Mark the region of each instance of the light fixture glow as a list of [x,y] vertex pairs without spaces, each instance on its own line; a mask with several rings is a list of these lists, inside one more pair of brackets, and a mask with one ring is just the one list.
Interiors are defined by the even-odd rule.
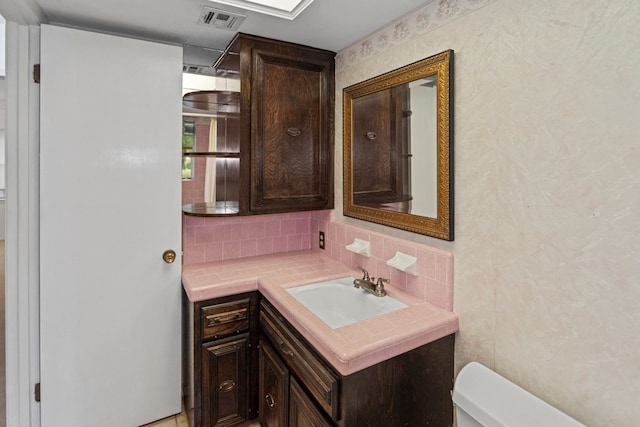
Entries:
[[291,20],[295,19],[303,10],[313,2],[313,0],[210,0],[216,3],[224,4],[237,7],[256,12]]

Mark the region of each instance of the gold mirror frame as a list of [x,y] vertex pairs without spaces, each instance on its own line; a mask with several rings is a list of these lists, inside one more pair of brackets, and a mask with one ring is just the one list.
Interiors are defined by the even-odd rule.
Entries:
[[[453,95],[453,85],[449,78],[453,73],[453,49],[438,54],[343,89],[343,143],[344,215],[449,241],[454,240],[453,225],[453,115],[449,105]],[[353,184],[352,131],[352,101],[357,98],[383,90],[402,85],[434,75],[437,83],[436,99],[437,109],[436,135],[437,167],[437,217],[434,218],[354,204]]]

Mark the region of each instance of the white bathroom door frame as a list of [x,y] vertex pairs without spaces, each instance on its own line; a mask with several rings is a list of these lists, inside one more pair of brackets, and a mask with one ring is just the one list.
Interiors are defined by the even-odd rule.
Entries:
[[[30,77],[33,67],[39,60],[39,27],[30,24],[37,23],[37,18],[24,18],[23,3],[14,3],[7,18],[6,45],[7,120],[6,125],[6,190],[5,289],[6,425],[20,427],[40,427],[39,405],[34,398],[34,386],[39,380],[39,267],[38,260],[39,230],[38,190],[39,172],[38,165],[39,87]],[[11,6],[11,1],[3,6]]]
[[[43,426],[87,427],[134,427],[180,412],[181,408],[181,209],[180,164],[182,47],[48,25],[41,25],[40,144],[40,304],[41,422]],[[163,262],[162,253],[171,248],[178,254],[173,264]]]

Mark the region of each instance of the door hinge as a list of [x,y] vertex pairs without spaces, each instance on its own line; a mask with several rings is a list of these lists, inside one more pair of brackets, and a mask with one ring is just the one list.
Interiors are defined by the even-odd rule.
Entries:
[[36,383],[35,386],[35,392],[34,390],[35,400],[36,402],[40,402],[41,397],[40,388],[40,383]]
[[40,83],[40,64],[35,64],[33,68],[33,79],[35,83]]

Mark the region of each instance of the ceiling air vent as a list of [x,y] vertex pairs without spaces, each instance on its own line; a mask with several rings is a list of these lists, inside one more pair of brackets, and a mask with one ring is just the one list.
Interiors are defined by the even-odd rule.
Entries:
[[183,64],[183,72],[187,73],[196,74],[201,74],[202,70],[201,71],[202,67],[194,65]]
[[216,28],[228,30],[232,31],[236,31],[241,24],[245,20],[246,16],[240,14],[222,10],[206,6],[203,6],[198,23],[203,25],[212,26]]

